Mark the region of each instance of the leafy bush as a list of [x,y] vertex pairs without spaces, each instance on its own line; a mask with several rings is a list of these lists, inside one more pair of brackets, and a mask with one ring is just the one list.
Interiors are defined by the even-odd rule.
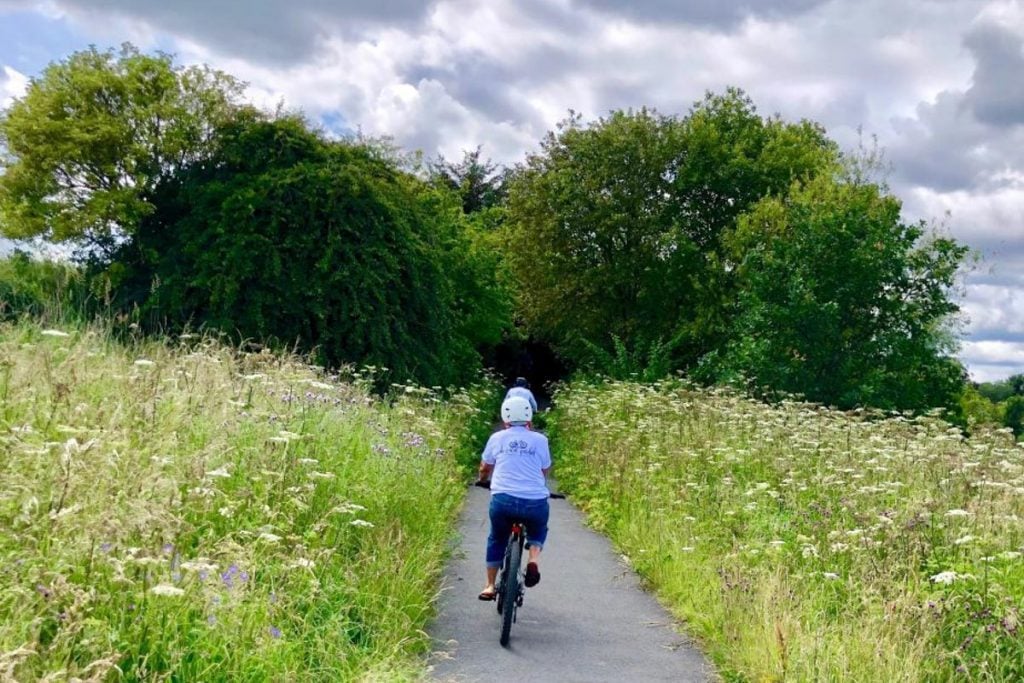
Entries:
[[0,261],[0,320],[9,321],[25,316],[36,318],[42,317],[55,322],[87,319],[95,300],[90,294],[86,278],[79,269],[70,264],[34,258],[23,252],[17,252]]
[[222,130],[212,160],[184,168],[157,189],[151,201],[157,209],[143,220],[133,240],[124,246],[111,270],[122,307],[139,306],[146,327],[208,326],[242,338],[312,350],[329,366],[352,362],[387,368],[392,378],[445,385],[471,381],[480,365],[475,346],[490,329],[503,324],[485,316],[501,316],[506,308],[486,308],[494,285],[465,232],[459,201],[400,171],[378,148],[366,144],[326,141],[292,117],[271,121],[241,118]]

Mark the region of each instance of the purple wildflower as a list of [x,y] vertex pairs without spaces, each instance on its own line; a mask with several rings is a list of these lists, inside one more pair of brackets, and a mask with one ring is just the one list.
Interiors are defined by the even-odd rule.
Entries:
[[280,638],[282,634],[281,633],[280,629],[275,626],[271,625],[268,630],[271,636],[276,639]]
[[110,552],[113,548],[113,544],[109,542],[103,542],[99,547],[100,551],[105,554]]

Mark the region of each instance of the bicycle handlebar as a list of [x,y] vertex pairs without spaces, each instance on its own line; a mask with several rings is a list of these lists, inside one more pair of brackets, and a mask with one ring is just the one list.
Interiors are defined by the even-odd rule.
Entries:
[[[490,489],[491,485],[490,480],[476,480],[473,485],[481,488]],[[565,494],[561,493],[550,492],[548,496],[552,499],[564,499],[566,498]]]

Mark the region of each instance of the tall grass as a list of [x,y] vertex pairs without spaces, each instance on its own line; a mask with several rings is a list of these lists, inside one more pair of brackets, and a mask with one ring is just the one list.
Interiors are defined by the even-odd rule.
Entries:
[[98,326],[49,331],[23,321],[0,327],[0,677],[33,680],[399,680],[418,677],[427,640],[424,631],[463,487],[456,451],[476,416],[474,392],[464,392],[444,401],[426,389],[399,387],[392,401],[371,397],[359,376],[345,382],[289,356],[240,353],[207,338],[186,338],[174,345],[145,341],[118,343]]
[[651,386],[611,382],[598,386],[576,385],[558,394],[555,427],[560,485],[576,494],[596,526],[608,532],[644,576],[706,646],[728,681],[1024,681],[1024,640],[1020,626],[1024,585],[1024,449],[1003,429],[966,438],[939,418],[846,414],[796,402],[771,407],[727,393],[692,389],[672,382]]

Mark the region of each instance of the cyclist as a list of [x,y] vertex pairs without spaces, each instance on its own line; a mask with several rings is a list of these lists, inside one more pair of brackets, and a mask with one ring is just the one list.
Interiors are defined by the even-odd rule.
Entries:
[[528,381],[523,377],[517,377],[513,385],[506,394],[506,399],[516,396],[520,396],[527,399],[534,413],[539,409],[534,395],[530,389]]
[[518,519],[524,523],[528,542],[528,561],[525,576],[525,586],[534,587],[540,580],[539,559],[548,531],[549,508],[546,478],[552,465],[547,436],[531,430],[533,410],[528,400],[521,396],[513,396],[504,400],[501,409],[501,415],[505,428],[492,434],[484,448],[479,469],[480,481],[491,480],[490,525],[486,554],[486,585],[479,595],[479,600],[494,600],[496,596],[495,583],[513,521]]

